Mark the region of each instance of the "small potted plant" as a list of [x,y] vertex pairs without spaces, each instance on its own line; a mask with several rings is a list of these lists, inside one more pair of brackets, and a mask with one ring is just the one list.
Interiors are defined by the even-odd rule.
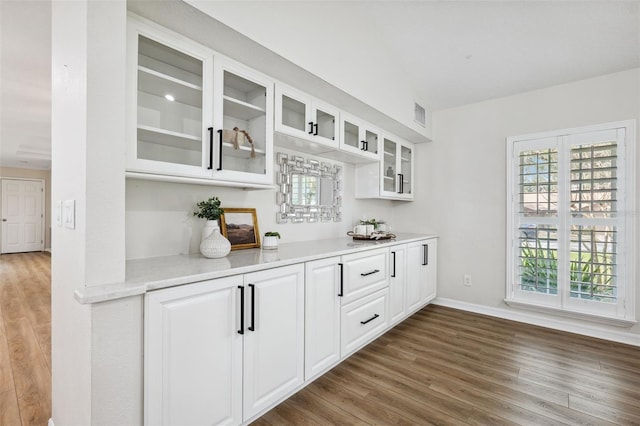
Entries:
[[213,258],[224,257],[230,252],[230,243],[225,237],[221,235],[218,220],[224,214],[224,210],[220,207],[221,203],[218,197],[212,197],[207,200],[197,203],[198,210],[194,211],[193,215],[207,220],[206,224],[202,231],[200,249],[201,253],[206,257]]
[[279,233],[270,231],[265,233],[264,236],[262,244],[262,248],[265,249],[277,249],[278,247],[278,241],[281,237]]

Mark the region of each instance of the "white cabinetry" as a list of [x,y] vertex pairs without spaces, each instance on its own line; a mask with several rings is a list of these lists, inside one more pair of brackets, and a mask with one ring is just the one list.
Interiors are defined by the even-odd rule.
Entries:
[[389,135],[383,137],[381,159],[379,163],[372,164],[358,165],[356,171],[356,198],[378,198],[413,201],[414,144]]
[[276,268],[244,275],[245,288],[248,292],[245,296],[245,312],[247,320],[245,324],[244,345],[243,416],[245,421],[290,393],[304,382],[304,266],[299,264],[286,267]]
[[305,380],[311,379],[324,372],[339,362],[340,358],[340,264],[339,256],[305,263]]
[[406,296],[406,312],[409,314],[420,308],[436,297],[436,289],[437,239],[434,238],[408,244],[407,267]]
[[343,291],[342,304],[343,306],[373,292],[388,286],[387,270],[388,260],[388,248],[381,248],[364,252],[351,254],[342,256],[343,274]]
[[386,330],[388,325],[388,313],[387,301],[388,289],[385,288],[372,294],[365,296],[349,305],[343,306],[341,320],[342,325],[341,344],[341,356],[344,358],[351,354],[371,341],[379,334]]
[[[339,145],[338,137],[339,133],[338,109],[332,106],[323,103],[300,91],[277,82],[275,92],[275,130],[284,135],[292,136],[298,140],[287,139],[286,145],[291,148],[305,151],[316,154],[338,149]],[[313,143],[301,144],[305,140]]]
[[[129,176],[150,178],[154,175],[202,179],[201,183],[243,182],[257,186],[272,183],[273,141],[273,81],[261,74],[240,65],[205,47],[141,18],[130,16],[128,23],[127,59],[128,63],[128,142],[126,167]],[[242,133],[239,139],[231,136],[233,127],[247,131],[253,142],[253,151]],[[241,143],[236,147],[233,143],[236,139]]]
[[407,252],[407,244],[402,244],[390,247],[389,258],[389,318],[390,324],[395,324],[405,318],[405,296],[406,274]]
[[146,298],[145,341],[145,425],[240,424],[289,394],[303,383],[304,347],[304,266],[300,264],[168,289],[149,293]]
[[242,422],[242,337],[239,333],[240,289],[242,285],[242,276],[235,276],[149,293],[145,302],[145,425],[163,425],[238,424]]
[[380,160],[380,153],[379,138],[380,132],[369,124],[357,118],[341,112],[340,119],[340,148],[342,151],[349,152],[357,156],[362,157],[362,162],[375,162]]

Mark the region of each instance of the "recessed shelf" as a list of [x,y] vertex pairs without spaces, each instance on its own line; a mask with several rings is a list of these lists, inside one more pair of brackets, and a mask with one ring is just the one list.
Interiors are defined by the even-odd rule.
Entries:
[[265,115],[267,113],[264,109],[243,101],[239,100],[233,98],[228,96],[224,96],[224,114],[235,118],[247,121],[257,117]]
[[[251,159],[251,147],[244,145],[239,146],[237,150],[234,148],[232,143],[224,142],[223,145],[223,152],[225,156],[240,158]],[[255,148],[256,157],[260,156],[264,156],[266,154],[264,150]]]
[[175,101],[200,108],[202,108],[202,95],[203,97],[202,87],[192,84],[144,67],[138,66],[138,90],[158,96],[163,97],[168,94],[172,95],[175,99]]
[[396,155],[396,154],[391,152],[385,151],[384,150],[384,155],[392,157],[395,157]]
[[138,140],[141,140],[145,142],[174,147],[194,151],[202,151],[202,142],[200,137],[182,133],[156,128],[149,126],[138,126]]
[[410,162],[411,160],[410,158],[406,158],[402,157],[401,160],[402,161],[406,162]]

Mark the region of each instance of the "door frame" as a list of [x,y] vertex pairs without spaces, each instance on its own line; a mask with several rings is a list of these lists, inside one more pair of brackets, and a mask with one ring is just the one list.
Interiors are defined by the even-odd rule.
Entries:
[[[45,197],[46,186],[45,179],[37,178],[26,178],[6,176],[0,176],[0,217],[5,207],[2,203],[2,181],[7,180],[30,181],[40,182],[42,186],[41,196],[41,200],[42,212],[40,223],[41,233],[42,242],[40,251],[45,251],[45,216],[47,213],[46,204],[45,206],[46,195]],[[0,224],[0,255],[4,254],[3,250],[2,252],[4,235],[2,231],[3,226]]]

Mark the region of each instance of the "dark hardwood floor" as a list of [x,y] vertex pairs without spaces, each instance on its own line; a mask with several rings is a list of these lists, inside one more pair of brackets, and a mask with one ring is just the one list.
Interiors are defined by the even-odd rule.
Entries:
[[437,306],[428,306],[257,420],[254,425],[363,424],[390,425],[497,425],[508,424],[531,425],[640,425],[640,348],[566,333]]
[[50,257],[48,253],[35,252],[33,253],[10,254],[0,255],[0,425],[5,426],[35,425],[45,426],[51,415],[51,296]]

